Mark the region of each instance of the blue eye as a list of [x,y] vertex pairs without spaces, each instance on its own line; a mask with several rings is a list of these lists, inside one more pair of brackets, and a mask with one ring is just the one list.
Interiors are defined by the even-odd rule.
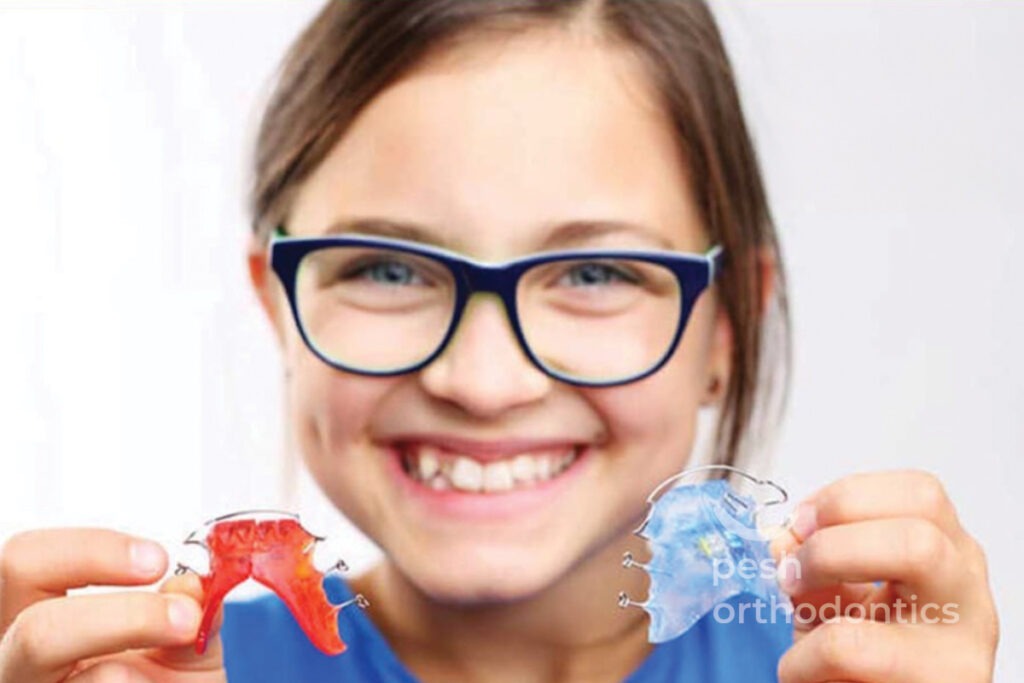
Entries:
[[387,261],[379,261],[366,264],[354,270],[349,276],[354,279],[364,278],[379,284],[399,286],[408,285],[424,284],[424,279],[410,265],[397,261],[391,260]]
[[617,283],[637,284],[639,280],[636,276],[625,269],[611,264],[598,262],[587,262],[572,265],[565,274],[569,285],[587,287]]
[[341,281],[363,281],[377,285],[381,285],[389,287],[405,287],[426,285],[426,281],[417,268],[407,263],[392,259],[368,259],[363,262],[352,263],[343,269],[341,276]]

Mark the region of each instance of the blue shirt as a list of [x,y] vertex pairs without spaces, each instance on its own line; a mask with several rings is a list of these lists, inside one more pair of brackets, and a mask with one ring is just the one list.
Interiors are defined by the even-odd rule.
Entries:
[[[347,652],[333,657],[322,654],[307,639],[284,604],[273,594],[250,600],[226,603],[222,631],[224,657],[229,683],[314,683],[318,682],[359,683],[417,683],[417,679],[404,667],[365,612],[354,607],[343,610],[339,620],[341,634],[348,647]],[[709,614],[683,635],[671,641],[659,645],[623,683],[674,683],[688,681],[707,683],[765,683],[777,681],[776,669],[779,658],[792,642],[792,627],[784,618],[775,623],[758,623],[749,611],[746,618],[725,623]],[[339,576],[331,574],[324,584],[331,602],[338,603],[352,597],[351,589]],[[745,598],[738,596],[726,602],[739,613],[738,607]]]

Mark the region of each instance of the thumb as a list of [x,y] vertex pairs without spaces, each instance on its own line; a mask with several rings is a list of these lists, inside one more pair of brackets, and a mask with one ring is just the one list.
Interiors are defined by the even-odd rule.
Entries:
[[[147,656],[157,663],[172,669],[184,671],[207,671],[221,669],[223,660],[222,647],[219,631],[223,617],[223,611],[221,607],[213,622],[205,651],[202,655],[196,654],[194,641],[182,646],[155,649],[148,652]],[[178,576],[172,576],[161,585],[159,592],[163,594],[175,594],[185,596],[196,601],[198,609],[202,607],[203,591],[199,577],[191,573]]]

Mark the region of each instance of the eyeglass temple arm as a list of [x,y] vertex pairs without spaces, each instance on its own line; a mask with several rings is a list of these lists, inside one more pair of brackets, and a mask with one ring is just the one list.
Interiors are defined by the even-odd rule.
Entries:
[[708,250],[705,255],[708,260],[710,268],[708,282],[709,286],[713,282],[724,267],[726,260],[725,252],[722,245],[716,245]]

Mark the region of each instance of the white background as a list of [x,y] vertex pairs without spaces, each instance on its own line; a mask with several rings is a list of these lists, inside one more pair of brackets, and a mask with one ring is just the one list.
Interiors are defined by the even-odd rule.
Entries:
[[[280,378],[273,340],[246,285],[243,250],[248,228],[243,208],[248,147],[273,68],[289,41],[319,4],[310,0],[241,3],[223,1],[198,3],[0,3],[0,464],[0,538],[20,528],[54,524],[102,524],[160,539],[172,547],[208,515],[255,506],[286,505],[302,511],[307,525],[334,538],[357,568],[373,560],[373,548],[346,529],[299,476],[297,498],[282,497],[288,451],[280,407]],[[791,276],[797,360],[790,410],[774,452],[777,476],[797,498],[852,471],[897,467],[926,467],[944,479],[965,524],[987,547],[1004,629],[1000,681],[1024,680],[1024,669],[1010,651],[1024,639],[1021,527],[1024,493],[1024,305],[1024,243],[1021,238],[1024,186],[1024,1],[897,1],[823,2],[732,1],[715,3],[739,74],[747,111],[759,146]]]

